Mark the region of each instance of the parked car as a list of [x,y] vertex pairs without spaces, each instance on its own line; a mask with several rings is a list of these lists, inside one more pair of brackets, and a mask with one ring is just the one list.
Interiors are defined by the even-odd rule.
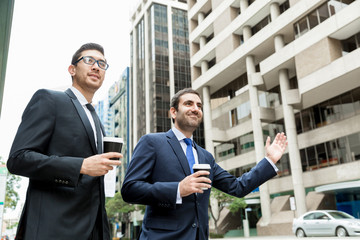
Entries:
[[331,210],[317,210],[308,212],[298,218],[293,220],[293,225],[292,230],[294,234],[298,237],[317,236],[336,236],[340,237],[351,236],[360,236],[360,219],[357,219],[350,215],[346,213],[341,211]]

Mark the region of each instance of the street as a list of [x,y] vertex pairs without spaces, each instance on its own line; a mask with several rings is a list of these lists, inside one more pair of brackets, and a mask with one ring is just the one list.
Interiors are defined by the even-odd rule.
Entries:
[[[291,240],[300,239],[295,236],[252,236],[247,238],[243,237],[227,238],[223,238],[221,239],[234,240],[245,240],[243,239],[252,240]],[[335,237],[312,237],[309,239],[314,240],[318,239],[321,240],[327,240],[338,239],[340,238],[333,236]],[[360,237],[345,237],[347,238],[342,238],[345,239],[360,239]],[[209,239],[212,240],[216,240],[214,239]],[[305,239],[307,239],[306,237]]]

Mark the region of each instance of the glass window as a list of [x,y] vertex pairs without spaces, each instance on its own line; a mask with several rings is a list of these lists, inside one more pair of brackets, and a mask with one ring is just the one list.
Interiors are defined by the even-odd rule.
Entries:
[[302,130],[301,117],[300,113],[296,113],[295,116],[295,122],[296,126],[297,134],[299,134],[303,132]]
[[316,214],[312,213],[310,214],[309,214],[305,216],[304,215],[304,220],[314,220],[315,216],[315,215]]
[[314,129],[313,114],[313,113],[312,109],[307,109],[301,112],[302,121],[303,131],[304,132]]
[[309,30],[308,25],[307,17],[303,18],[302,20],[300,20],[298,24],[299,24],[299,34],[302,35],[308,31]]
[[356,41],[355,36],[351,36],[351,37],[345,40],[341,41],[342,45],[342,48],[343,52],[347,53],[352,52],[352,51],[357,49]]
[[341,114],[342,118],[347,118],[353,116],[354,116],[355,111],[354,110],[354,105],[352,101],[352,97],[351,94],[347,93],[346,93],[341,96]]
[[319,168],[318,163],[316,156],[316,151],[314,147],[315,146],[312,146],[306,149],[308,161],[309,165],[308,170],[313,171],[311,170],[315,170]]
[[318,25],[319,24],[317,10],[314,11],[308,15],[310,28],[311,29]]
[[320,22],[322,22],[326,20],[328,17],[329,19],[329,15],[328,4],[326,3],[324,4],[318,8],[319,18]]
[[334,165],[339,164],[338,158],[336,141],[334,139],[333,141],[327,142],[325,143],[328,157],[328,161],[329,165]]
[[308,164],[306,152],[306,149],[301,149],[300,151],[300,155],[301,159],[302,167],[303,172],[308,170],[308,166],[309,166]]
[[327,159],[325,144],[323,143],[316,145],[316,149],[319,165],[320,169],[322,167],[327,167],[328,165],[328,157]]
[[339,138],[337,142],[338,150],[340,158],[340,162],[341,164],[351,162],[350,157],[347,151],[348,141],[347,137],[341,137],[343,138]]
[[350,148],[351,156],[352,161],[359,160],[360,158],[360,133],[356,133],[348,136]]
[[359,88],[352,90],[352,95],[354,110],[357,113],[355,114],[359,114],[360,112],[360,88]]

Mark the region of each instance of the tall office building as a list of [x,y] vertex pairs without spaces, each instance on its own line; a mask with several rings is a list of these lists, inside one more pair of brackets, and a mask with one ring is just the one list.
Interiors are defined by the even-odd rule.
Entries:
[[1,28],[0,35],[0,117],[1,115],[2,104],[5,81],[5,80],[7,61],[9,47],[10,41],[10,36],[12,23],[14,4],[14,0],[9,0],[7,1],[1,1],[0,4],[0,30]]
[[[190,60],[190,54],[188,38],[188,30],[187,7],[186,1],[164,0],[144,0],[139,2],[131,17],[132,27],[130,35],[131,43],[130,79],[131,85],[130,91],[132,111],[130,116],[131,128],[132,150],[142,135],[155,132],[167,132],[171,127],[171,121],[169,111],[171,97],[178,91],[187,87],[191,87]],[[204,145],[203,138],[203,133],[199,129],[194,136],[195,141],[202,146]]]
[[347,0],[188,0],[188,15],[190,32],[192,87],[203,94],[204,105],[209,107],[204,110],[205,148],[214,150],[216,160],[220,166],[238,176],[247,171],[265,156],[264,145],[267,136],[273,137],[279,132],[283,131],[287,134],[289,145],[286,153],[278,164],[279,172],[278,176],[262,185],[259,192],[250,194],[247,198],[252,207],[250,226],[257,227],[257,235],[291,234],[291,223],[293,218],[310,210],[320,208],[335,208],[346,211],[359,218],[360,214],[360,113],[360,1]]
[[129,156],[128,152],[129,146],[129,106],[129,97],[128,93],[129,85],[129,68],[127,67],[123,72],[121,78],[110,87],[108,94],[108,99],[107,120],[105,121],[105,125],[107,136],[114,137],[121,137],[124,142],[121,152],[122,152],[123,156],[121,167],[118,168],[116,190],[120,191],[126,169],[129,162]]

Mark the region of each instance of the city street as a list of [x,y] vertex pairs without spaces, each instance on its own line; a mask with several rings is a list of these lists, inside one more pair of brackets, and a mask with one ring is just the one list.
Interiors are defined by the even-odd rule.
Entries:
[[[295,236],[253,236],[251,237],[245,238],[245,237],[227,238],[223,238],[221,239],[232,240],[242,240],[246,239],[251,240],[291,240],[300,239]],[[337,237],[313,237],[309,238],[303,238],[305,239],[317,240],[315,239],[323,240],[331,240],[340,239]],[[345,239],[360,239],[360,237],[345,237],[347,238],[342,238]],[[212,239],[210,240],[214,240],[216,239]]]

